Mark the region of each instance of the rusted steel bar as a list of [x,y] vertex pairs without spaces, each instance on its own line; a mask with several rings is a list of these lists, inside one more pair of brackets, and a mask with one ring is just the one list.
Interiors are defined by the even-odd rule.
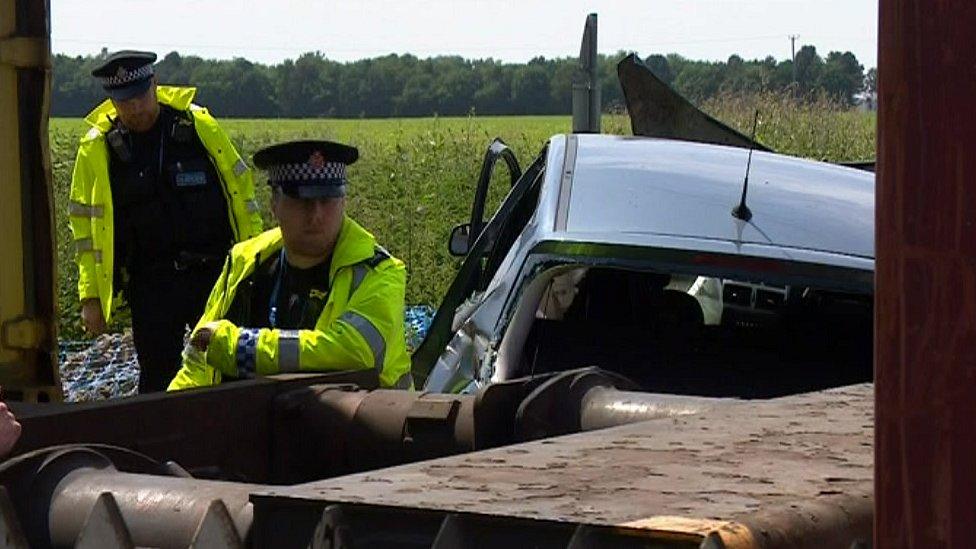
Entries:
[[[724,544],[729,549],[740,547],[752,547],[766,549],[816,549],[832,547],[848,549],[866,548],[872,536],[873,512],[873,497],[869,494],[826,495],[787,505],[762,510],[751,516],[741,517],[737,521],[748,529],[753,540],[752,545]],[[721,536],[723,530],[717,530],[717,534]]]
[[976,514],[976,399],[972,398],[976,380],[976,126],[976,4],[970,0],[942,0],[935,2],[881,0],[879,30],[879,115],[876,253],[876,454],[876,547],[971,547]]
[[353,383],[364,388],[375,387],[375,373],[337,372],[313,375],[293,374],[229,383],[213,388],[172,393],[154,393],[129,398],[87,403],[30,404],[12,403],[12,407],[23,426],[23,434],[15,449],[15,454],[23,454],[38,449],[66,443],[95,443],[122,446],[150,456],[159,461],[174,461],[196,476],[219,476],[255,482],[277,482],[270,467],[273,407],[276,395],[316,383]]
[[323,385],[292,391],[278,397],[272,428],[274,435],[272,466],[278,480],[284,484],[298,482],[311,478],[326,478],[343,474],[434,457],[466,452],[475,449],[474,432],[474,395],[443,395],[391,390],[366,391],[353,386]]

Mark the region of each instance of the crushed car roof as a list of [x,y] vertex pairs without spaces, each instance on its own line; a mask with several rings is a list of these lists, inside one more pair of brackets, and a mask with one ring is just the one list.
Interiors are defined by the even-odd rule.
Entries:
[[[822,255],[845,256],[866,265],[874,261],[874,174],[857,170],[773,153],[753,151],[747,202],[754,216],[749,222],[738,220],[730,213],[741,197],[748,155],[747,149],[663,139],[596,135],[557,136],[551,139],[549,165],[560,164],[563,170],[549,170],[540,213],[552,223],[540,223],[544,238],[700,249],[809,261]],[[706,242],[723,243],[718,248]]]

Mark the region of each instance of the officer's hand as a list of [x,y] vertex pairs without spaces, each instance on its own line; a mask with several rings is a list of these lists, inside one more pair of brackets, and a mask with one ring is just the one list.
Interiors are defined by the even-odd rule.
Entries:
[[215,330],[216,330],[220,323],[219,321],[212,321],[197,329],[193,334],[189,343],[201,351],[206,351]]
[[97,298],[90,298],[83,301],[81,314],[83,326],[88,334],[95,336],[102,334],[108,329],[103,315],[100,300]]
[[0,458],[7,455],[19,438],[21,433],[21,426],[5,403],[0,402]]

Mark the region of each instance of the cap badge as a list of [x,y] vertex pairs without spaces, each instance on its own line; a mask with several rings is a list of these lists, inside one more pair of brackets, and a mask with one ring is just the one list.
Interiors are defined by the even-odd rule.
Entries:
[[310,156],[307,163],[313,168],[320,169],[324,167],[325,163],[325,159],[320,151],[314,151]]
[[121,78],[127,76],[128,72],[125,67],[121,66],[117,69],[116,76]]

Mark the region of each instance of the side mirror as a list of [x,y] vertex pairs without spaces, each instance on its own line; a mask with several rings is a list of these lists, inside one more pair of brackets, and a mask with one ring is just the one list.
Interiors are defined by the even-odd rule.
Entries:
[[454,256],[462,257],[467,255],[471,245],[470,238],[470,233],[471,227],[470,223],[466,223],[454,227],[451,232],[449,243],[449,253]]

